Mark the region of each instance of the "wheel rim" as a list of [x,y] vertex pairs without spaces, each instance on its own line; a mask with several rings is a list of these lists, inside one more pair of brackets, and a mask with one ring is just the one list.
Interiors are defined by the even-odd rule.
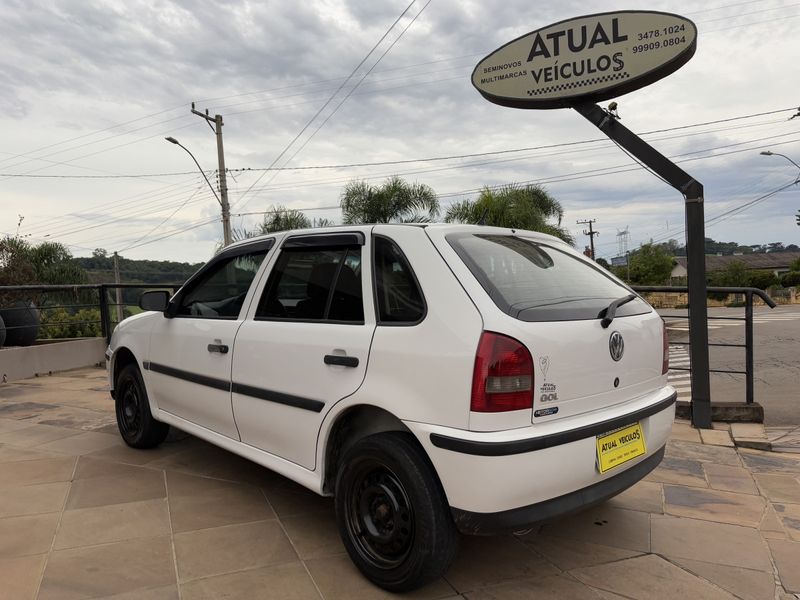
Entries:
[[391,569],[401,564],[410,553],[415,533],[413,509],[408,494],[396,474],[384,464],[373,460],[361,462],[354,475],[347,491],[346,504],[347,510],[345,520],[349,535],[361,557],[375,567],[382,569]]
[[138,389],[134,382],[128,381],[123,387],[120,399],[120,409],[118,413],[119,424],[123,434],[127,437],[134,437],[141,431],[141,397]]

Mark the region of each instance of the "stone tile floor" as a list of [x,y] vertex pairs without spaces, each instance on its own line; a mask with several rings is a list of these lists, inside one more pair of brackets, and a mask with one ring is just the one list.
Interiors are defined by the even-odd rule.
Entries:
[[800,425],[793,427],[769,427],[765,428],[766,434],[772,446],[773,451],[800,454]]
[[[337,536],[331,499],[321,498],[269,471],[180,432],[155,451],[136,451],[125,447],[117,436],[103,371],[92,368],[0,386],[0,599],[86,599],[147,600],[208,598],[275,599],[370,599],[390,596],[364,580],[350,562]],[[444,578],[407,597],[423,599],[450,598],[487,599],[561,598],[590,599],[643,598],[707,598],[778,599],[800,598],[800,456],[733,448],[724,425],[702,437],[686,423],[676,423],[664,462],[645,480],[603,505],[518,536],[462,538],[459,558]]]

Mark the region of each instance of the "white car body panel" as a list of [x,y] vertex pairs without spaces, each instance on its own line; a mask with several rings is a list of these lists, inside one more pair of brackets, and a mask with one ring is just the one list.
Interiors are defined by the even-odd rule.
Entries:
[[[602,329],[598,320],[535,323],[519,321],[500,311],[444,237],[451,232],[476,231],[474,226],[443,225],[419,226],[378,225],[326,230],[332,233],[361,230],[368,240],[362,250],[362,285],[365,325],[254,320],[256,305],[285,238],[298,232],[274,235],[276,241],[254,280],[238,320],[167,318],[157,312],[126,319],[112,335],[110,374],[120,348],[131,350],[139,365],[164,362],[179,369],[233,382],[233,393],[143,370],[154,417],[280,473],[317,492],[324,493],[326,449],[337,420],[351,408],[365,405],[380,408],[415,436],[432,461],[452,508],[477,513],[508,511],[561,496],[617,476],[647,458],[636,459],[603,475],[597,471],[594,434],[542,450],[502,456],[478,456],[439,447],[432,442],[432,434],[491,444],[546,436],[623,416],[665,401],[674,392],[661,373],[662,348],[661,321],[654,312],[615,319],[610,329]],[[476,349],[483,331],[494,331],[518,339],[527,345],[534,359],[536,391],[545,378],[540,358],[548,356],[547,381],[558,381],[559,413],[544,418],[531,417],[540,404],[535,393],[533,409],[494,413],[470,412],[470,398]],[[419,324],[376,324],[372,276],[371,235],[385,235],[400,247],[414,271],[426,301],[427,313]],[[675,410],[672,405],[641,420],[649,457],[666,444]],[[324,402],[319,412],[236,392],[236,384]],[[626,354],[620,363],[611,365],[607,345],[608,335],[618,329],[626,340]],[[358,368],[325,365],[322,358],[329,353],[358,357]],[[205,347],[217,339],[231,347],[228,355],[210,354]],[[511,230],[481,227],[481,233],[509,234]],[[548,236],[524,232],[552,244],[563,244]]]
[[148,391],[161,410],[225,436],[238,440],[239,436],[231,407],[229,391],[188,381],[160,372],[158,368],[178,369],[221,380],[230,380],[232,353],[212,353],[207,350],[208,344],[223,344],[232,349],[236,334],[242,322],[238,320],[234,321],[180,317],[169,319],[157,314],[161,321],[153,328],[148,359],[149,366]]
[[670,395],[674,391],[669,388],[615,407],[547,423],[538,423],[523,429],[486,433],[456,431],[423,423],[405,422],[426,450],[440,477],[451,507],[478,513],[493,513],[512,509],[556,498],[615,476],[634,466],[664,446],[670,434],[674,415],[674,406],[641,420],[648,454],[602,475],[596,470],[596,454],[595,435],[542,450],[504,456],[476,456],[438,448],[431,443],[431,434],[453,436],[474,441],[498,443],[550,435],[592,424],[600,420],[621,416],[647,406]]
[[[234,351],[233,382],[287,395],[324,403],[322,411],[303,410],[291,405],[272,402],[233,391],[232,402],[242,442],[284,458],[311,470],[315,470],[316,438],[325,413],[338,401],[354,393],[361,384],[366,374],[376,317],[371,303],[365,301],[364,324],[352,324],[254,320],[256,305],[251,306],[248,317],[238,334]],[[341,233],[356,231],[366,234],[366,242],[362,249],[362,294],[365,299],[371,298],[370,274],[371,270],[369,227],[341,229]],[[359,362],[356,368],[324,364],[325,354],[356,357]],[[259,298],[267,281],[265,276],[255,286]]]

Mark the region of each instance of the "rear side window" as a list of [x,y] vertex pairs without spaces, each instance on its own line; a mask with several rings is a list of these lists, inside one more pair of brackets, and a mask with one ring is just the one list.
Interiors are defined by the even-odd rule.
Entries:
[[363,323],[364,319],[361,280],[361,246],[351,247],[321,248],[317,247],[284,249],[270,275],[257,309],[256,318],[304,321],[326,321]]
[[[555,247],[522,237],[507,235],[478,235],[465,233],[448,235],[446,239],[499,308],[508,315],[523,321],[551,321],[597,319],[611,302],[628,294],[630,290],[612,279],[600,270]],[[617,317],[648,313],[651,309],[647,303],[637,298],[618,307]]]
[[426,309],[422,293],[410,265],[399,247],[392,241],[386,237],[374,236],[374,245],[375,292],[377,301],[378,317],[379,324],[409,324],[416,323],[423,319]]

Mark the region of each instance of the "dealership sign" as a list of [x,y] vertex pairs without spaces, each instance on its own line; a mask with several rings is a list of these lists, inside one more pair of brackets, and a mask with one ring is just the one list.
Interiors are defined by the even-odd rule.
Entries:
[[570,107],[580,102],[596,102],[609,99],[648,85],[674,72],[691,58],[696,48],[697,29],[693,22],[675,14],[647,11],[621,11],[572,18],[529,33],[506,44],[479,62],[472,74],[472,83],[487,100],[497,104],[518,108],[545,109]]

